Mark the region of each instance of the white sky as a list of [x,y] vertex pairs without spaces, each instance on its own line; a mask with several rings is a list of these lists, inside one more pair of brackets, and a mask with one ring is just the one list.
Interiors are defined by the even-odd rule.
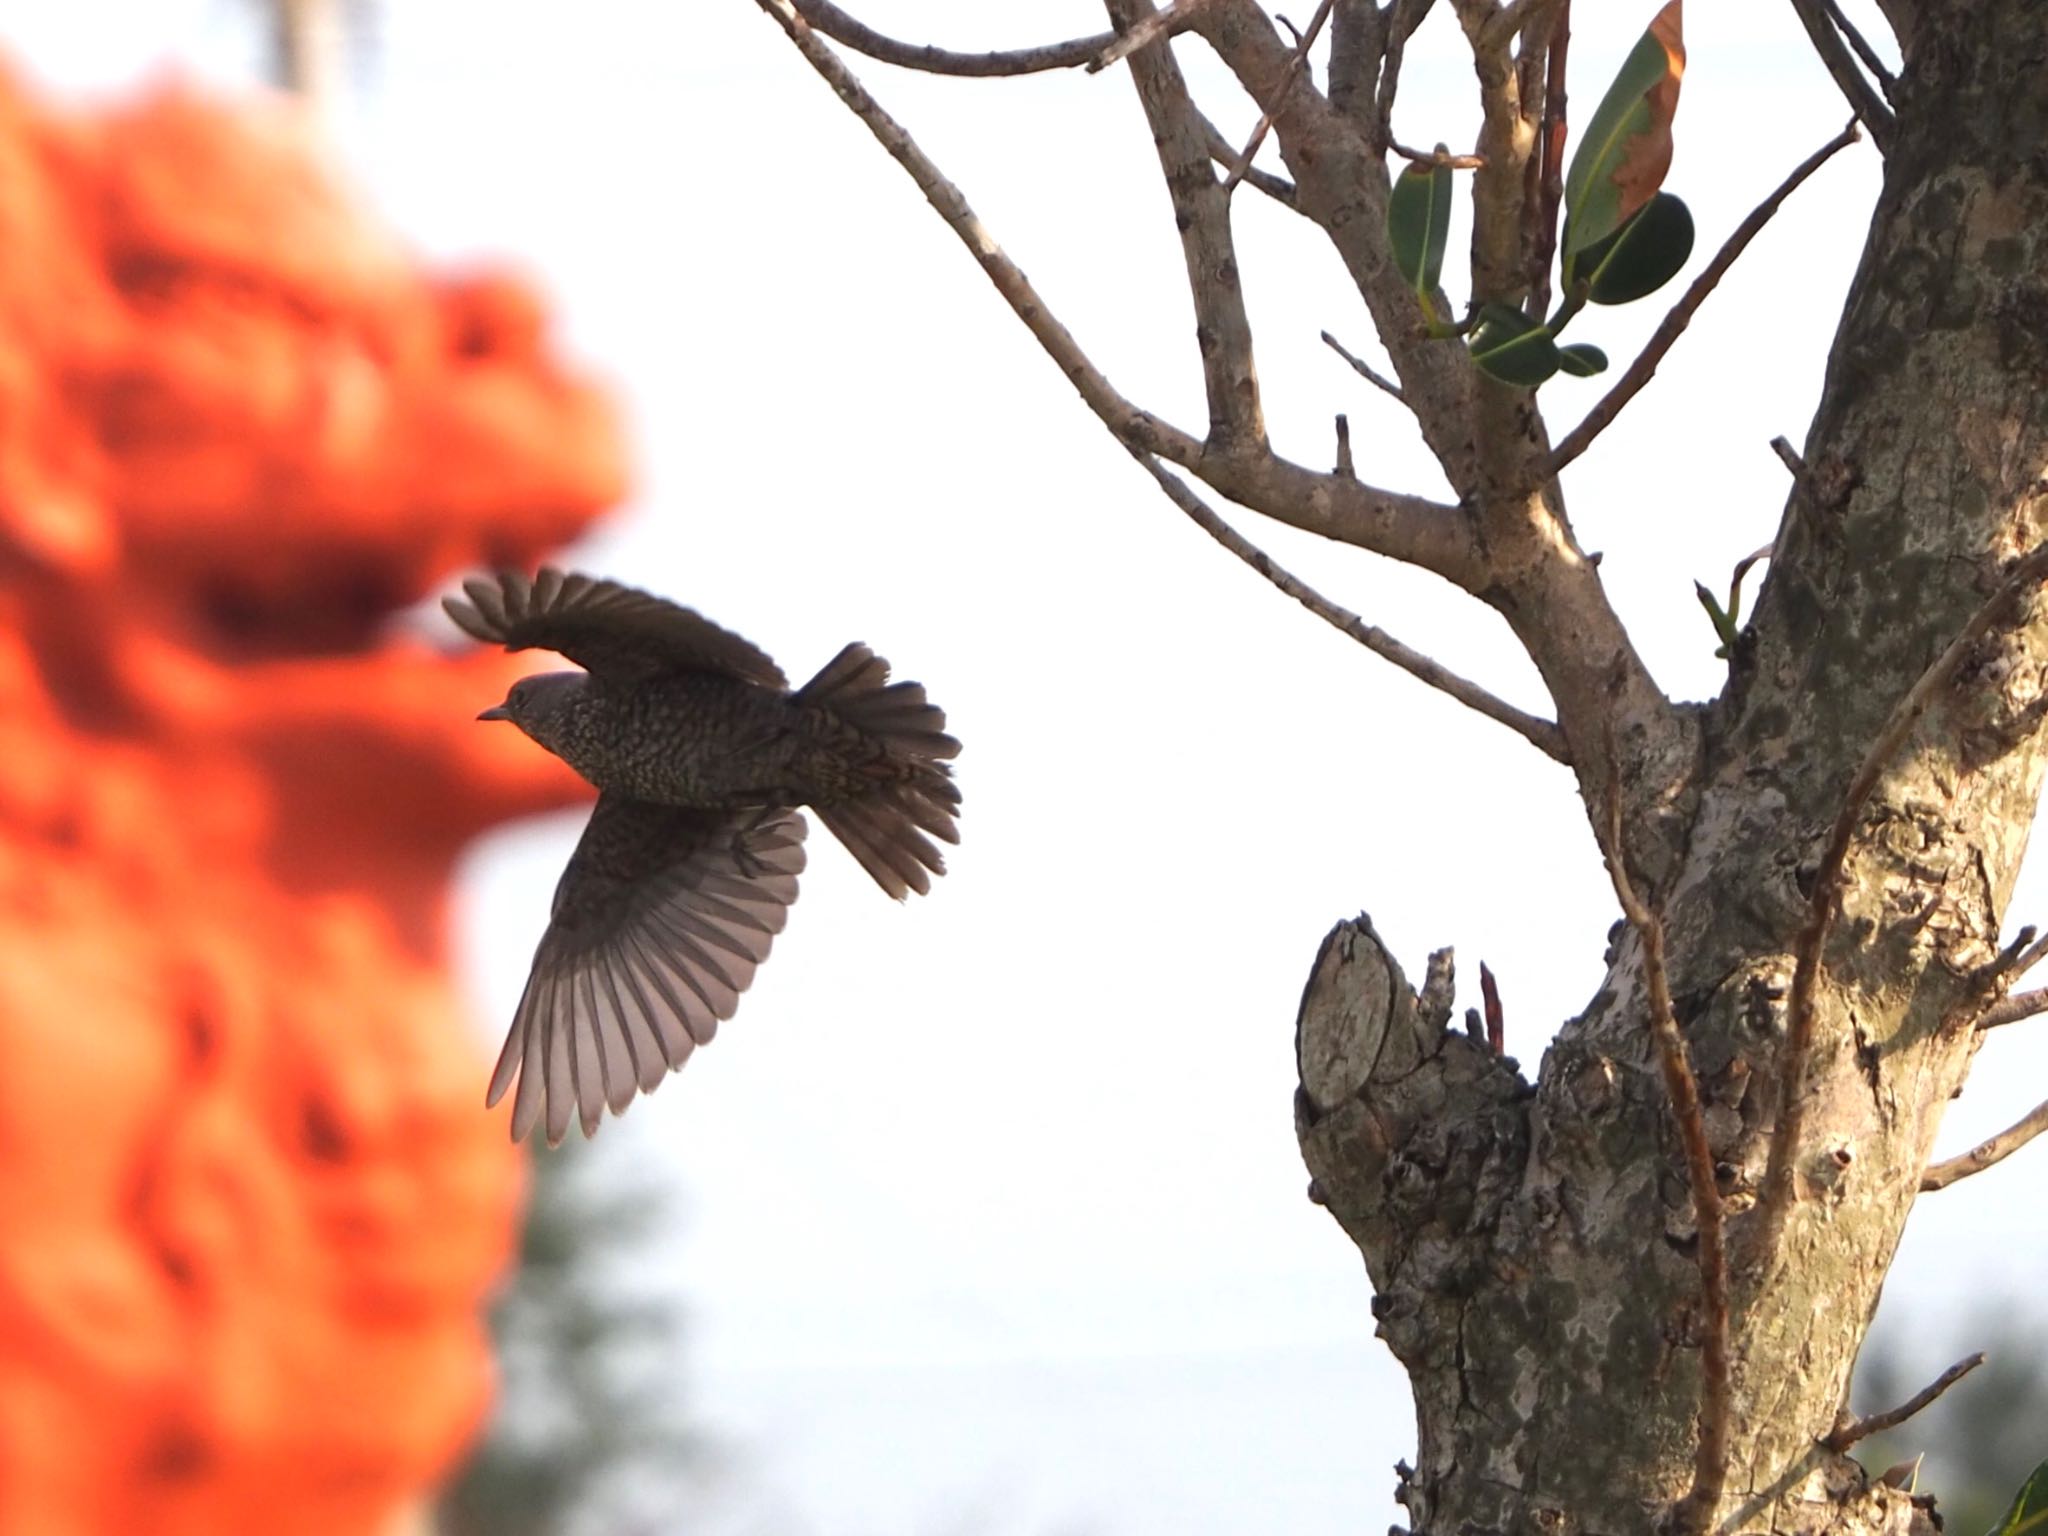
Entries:
[[[545,284],[570,353],[612,380],[628,408],[641,468],[638,498],[576,554],[581,563],[694,603],[806,675],[848,638],[866,638],[947,707],[964,742],[965,845],[932,898],[896,909],[821,832],[794,922],[723,1040],[603,1138],[673,1178],[689,1217],[665,1275],[692,1307],[697,1414],[741,1457],[742,1529],[820,1532],[1358,1532],[1396,1521],[1390,1464],[1413,1450],[1405,1382],[1373,1336],[1357,1254],[1304,1194],[1291,1123],[1293,1014],[1310,959],[1331,922],[1366,908],[1414,976],[1431,946],[1456,943],[1469,990],[1483,956],[1503,983],[1510,1050],[1527,1065],[1594,988],[1613,903],[1564,771],[1310,619],[1186,524],[1079,404],[915,191],[748,0],[410,0],[377,13],[339,139],[369,202],[435,260],[511,259]],[[1711,632],[1690,591],[1772,536],[1787,487],[1769,438],[1802,439],[1878,175],[1863,146],[1839,158],[1779,215],[1623,421],[1567,477],[1573,518],[1662,683],[1689,698],[1719,686]],[[1171,217],[1126,76],[939,82],[861,65],[868,82],[923,141],[1127,395],[1196,427],[1202,394]],[[1695,5],[1672,188],[1694,208],[1703,260],[1746,210],[1847,117],[1786,5]],[[1330,461],[1332,412],[1349,411],[1363,477],[1433,494],[1439,482],[1396,410],[1317,343],[1325,326],[1361,350],[1370,327],[1317,234],[1246,189],[1239,238],[1276,446],[1309,464]],[[246,0],[0,0],[0,44],[47,86],[122,89],[166,66],[242,84],[261,62]],[[1496,619],[1435,581],[1241,516],[1241,525],[1341,602],[1533,710],[1542,692]],[[508,1018],[576,818],[511,830],[477,850],[465,887],[481,1034]],[[2038,1240],[2015,1244],[2007,1217],[2018,1168],[1957,1187],[1916,1213],[1887,1311],[1952,1314],[1956,1273],[1994,1292],[2039,1278]],[[999,47],[1100,29],[1093,3],[863,0],[876,26],[960,47]],[[1396,132],[1409,142],[1470,141],[1470,70],[1443,15],[1411,46]],[[2022,1028],[1995,1035],[1943,1141],[1960,1148],[2038,1100],[2048,1054]],[[1582,119],[1654,5],[1581,7],[1573,98]],[[1578,322],[1621,365],[1663,312],[1657,300]],[[1245,133],[1257,112],[1195,47],[1190,72],[1226,132]],[[1542,396],[1560,433],[1606,382],[1558,380]],[[2024,881],[2014,919],[2048,916],[2048,889]]]

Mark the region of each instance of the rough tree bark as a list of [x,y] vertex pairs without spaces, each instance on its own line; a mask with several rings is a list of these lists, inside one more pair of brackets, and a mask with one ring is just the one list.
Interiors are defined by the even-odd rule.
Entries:
[[[977,76],[1072,66],[1113,53],[1110,35],[1003,54],[955,54],[885,39],[821,0],[758,0],[924,190],[1098,415],[1197,520],[1297,597],[1301,586],[1224,526],[1168,464],[1252,510],[1440,573],[1506,617],[1551,688],[1557,723],[1510,719],[1476,686],[1396,660],[1569,760],[1634,922],[1617,927],[1604,986],[1558,1034],[1535,1077],[1450,1025],[1450,958],[1434,956],[1419,995],[1363,918],[1336,926],[1316,959],[1298,1018],[1300,1139],[1317,1195],[1365,1256],[1381,1330],[1414,1384],[1420,1449],[1399,1493],[1419,1533],[1933,1532],[1927,1501],[1875,1483],[1838,1444],[1850,1373],[1946,1105],[1963,1083],[1986,1015],[2032,956],[1999,946],[2004,915],[2041,786],[2048,701],[2048,607],[2035,600],[2048,521],[2048,12],[2040,0],[1884,0],[1904,62],[1897,81],[1868,79],[1817,0],[1792,0],[1886,161],[1885,180],[1754,618],[1734,648],[1726,691],[1706,706],[1677,706],[1656,690],[1573,537],[1536,398],[1480,375],[1459,346],[1423,337],[1385,242],[1387,119],[1403,46],[1430,3],[1332,0],[1327,94],[1253,0],[1107,0],[1114,32],[1153,31],[1129,57],[1182,233],[1212,419],[1198,439],[1125,402],[1039,301],[956,191],[853,80],[825,38],[907,67]],[[1279,461],[1266,444],[1231,239],[1230,196],[1206,158],[1236,164],[1171,61],[1195,33],[1260,104],[1291,178],[1249,181],[1324,229],[1374,316],[1408,405],[1462,500],[1441,507],[1363,484]],[[1471,47],[1486,115],[1474,188],[1474,299],[1524,300],[1548,53],[1562,0],[1450,0]]]

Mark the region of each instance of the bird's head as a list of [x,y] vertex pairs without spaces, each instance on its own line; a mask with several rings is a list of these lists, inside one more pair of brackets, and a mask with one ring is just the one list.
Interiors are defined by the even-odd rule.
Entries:
[[503,703],[479,713],[478,720],[510,720],[534,740],[552,748],[568,706],[585,685],[586,673],[563,671],[528,676],[513,683]]

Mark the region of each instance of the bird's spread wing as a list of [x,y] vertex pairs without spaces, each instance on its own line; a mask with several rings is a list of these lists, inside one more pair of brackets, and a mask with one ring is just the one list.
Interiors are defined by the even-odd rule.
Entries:
[[550,1145],[561,1141],[576,1110],[589,1136],[606,1108],[621,1112],[638,1091],[650,1091],[730,1017],[786,920],[804,864],[805,820],[795,810],[716,811],[666,807],[608,794],[602,796],[556,890],[552,916],[490,1085],[487,1103],[494,1106],[518,1079],[511,1128],[516,1140],[543,1121]]
[[444,597],[443,608],[465,633],[515,650],[536,647],[558,652],[593,672],[627,676],[674,669],[705,670],[773,688],[787,688],[787,679],[772,659],[748,641],[716,625],[690,609],[612,581],[543,567],[532,579],[513,571],[464,581],[465,598]]

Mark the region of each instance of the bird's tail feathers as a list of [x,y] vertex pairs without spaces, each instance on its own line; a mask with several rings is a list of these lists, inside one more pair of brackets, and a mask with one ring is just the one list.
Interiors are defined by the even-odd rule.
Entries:
[[944,873],[943,856],[931,839],[957,844],[959,837],[955,818],[962,796],[951,778],[950,760],[960,752],[960,742],[945,731],[945,711],[929,701],[922,684],[889,681],[889,665],[863,643],[847,646],[795,695],[799,703],[827,709],[843,721],[879,741],[894,772],[874,790],[855,799],[811,808],[888,894],[901,901],[911,891],[927,894],[932,874]]
[[945,732],[945,712],[929,701],[922,685],[914,682],[889,683],[889,664],[864,643],[850,643],[795,694],[798,703],[824,707],[860,729],[882,739],[895,754],[934,764],[958,756],[961,743]]

